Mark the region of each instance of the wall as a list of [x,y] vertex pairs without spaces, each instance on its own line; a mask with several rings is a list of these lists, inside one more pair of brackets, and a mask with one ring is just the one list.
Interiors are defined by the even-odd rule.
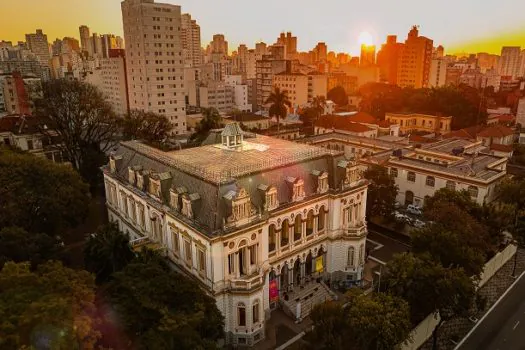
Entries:
[[[409,343],[401,345],[401,350],[417,350],[425,341],[431,337],[434,329],[440,320],[439,315],[431,314],[415,327],[411,333],[412,339]],[[489,280],[505,263],[511,259],[516,252],[517,248],[515,245],[509,245],[502,251],[498,253],[488,262],[485,265],[478,288],[480,288],[489,281]]]

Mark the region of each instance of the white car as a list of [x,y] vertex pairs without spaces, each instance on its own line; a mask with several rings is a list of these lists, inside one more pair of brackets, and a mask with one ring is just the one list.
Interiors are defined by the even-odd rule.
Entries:
[[397,211],[395,211],[394,214],[396,220],[401,221],[406,221],[410,218],[404,214],[401,213]]
[[407,212],[408,212],[414,215],[422,215],[421,207],[420,209],[418,206],[411,204],[407,206]]
[[418,219],[416,219],[412,222],[412,226],[414,226],[416,228],[421,229],[419,228],[424,228],[426,226],[425,222],[422,221]]

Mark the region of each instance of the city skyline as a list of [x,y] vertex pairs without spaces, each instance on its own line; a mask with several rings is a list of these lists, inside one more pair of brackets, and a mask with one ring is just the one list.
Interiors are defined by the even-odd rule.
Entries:
[[[475,2],[470,0],[457,3],[447,1],[436,4],[420,4],[410,0],[399,4],[380,1],[379,6],[370,7],[351,3],[339,4],[339,10],[333,11],[336,5],[325,4],[299,7],[298,1],[281,2],[270,0],[263,4],[239,3],[230,0],[219,3],[207,1],[205,8],[202,2],[197,3],[187,0],[166,0],[169,4],[181,5],[183,13],[190,13],[201,27],[203,47],[207,45],[215,33],[223,33],[230,44],[230,49],[234,50],[242,43],[252,47],[259,39],[271,45],[281,31],[290,31],[298,37],[298,47],[300,51],[309,51],[319,42],[326,42],[330,51],[347,52],[356,56],[359,52],[359,36],[364,32],[369,32],[375,45],[383,43],[388,34],[398,35],[398,41],[403,41],[410,27],[415,24],[420,25],[421,35],[432,38],[435,45],[443,45],[447,53],[474,52],[499,53],[502,46],[525,45],[525,26],[520,26],[519,16],[525,9],[525,3],[516,4],[511,0],[504,0],[496,4],[487,0]],[[51,40],[68,36],[78,37],[78,26],[86,25],[99,34],[110,33],[123,36],[120,4],[119,0],[93,0],[89,2],[65,0],[54,0],[56,6],[48,6],[29,0],[20,1],[3,4],[1,8],[7,30],[2,30],[4,40],[18,41],[24,39],[24,35],[41,28]],[[53,11],[57,8],[63,9],[69,15],[57,17]],[[31,7],[31,12],[21,18],[17,13]],[[487,25],[486,13],[491,13],[490,25]],[[307,24],[316,20],[317,25]],[[290,13],[301,14],[290,17]]]

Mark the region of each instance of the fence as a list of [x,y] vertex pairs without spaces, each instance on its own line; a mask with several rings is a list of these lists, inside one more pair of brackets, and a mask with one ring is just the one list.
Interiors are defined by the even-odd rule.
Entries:
[[[399,347],[403,350],[416,350],[431,337],[433,331],[437,325],[440,319],[439,315],[432,314],[428,316],[413,329],[411,333],[411,341]],[[485,265],[478,287],[480,288],[489,281],[492,276],[508,261],[513,257],[517,250],[517,246],[513,245],[508,245],[505,249],[499,252],[490,260]]]

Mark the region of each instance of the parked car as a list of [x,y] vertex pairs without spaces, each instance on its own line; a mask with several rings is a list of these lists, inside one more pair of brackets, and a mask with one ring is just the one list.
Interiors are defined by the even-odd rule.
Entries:
[[407,212],[408,212],[414,215],[422,215],[421,207],[420,209],[418,206],[411,204],[407,206]]
[[405,214],[398,212],[400,211],[395,211],[394,214],[396,220],[402,222],[407,222],[411,219],[406,215]]

